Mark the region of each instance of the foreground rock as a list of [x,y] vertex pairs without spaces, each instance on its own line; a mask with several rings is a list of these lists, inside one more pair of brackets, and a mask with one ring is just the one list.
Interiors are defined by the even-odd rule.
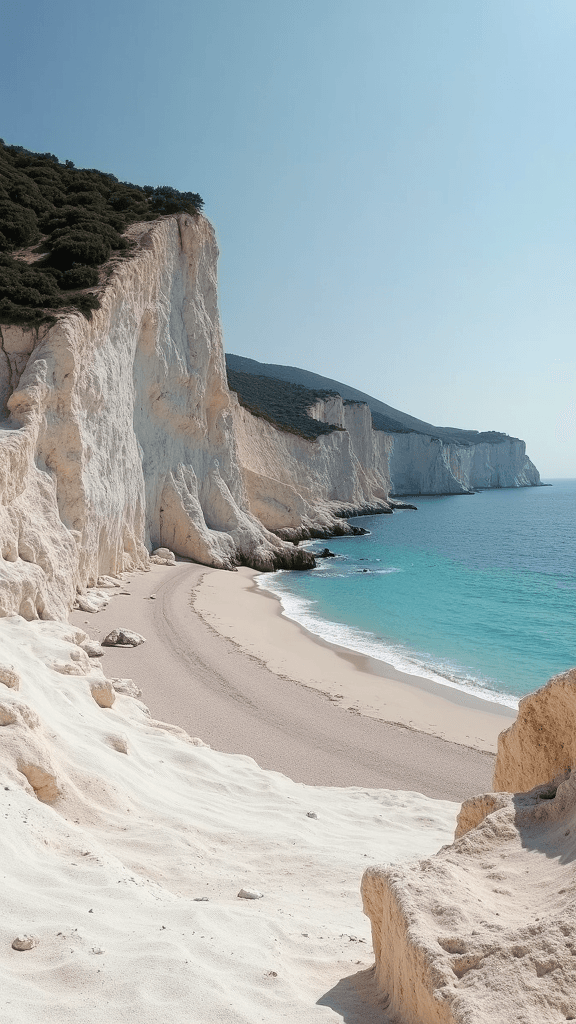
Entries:
[[491,794],[466,801],[460,813],[455,842],[428,860],[397,868],[369,868],[361,881],[364,908],[371,921],[378,987],[390,1020],[413,1024],[549,1024],[576,1019],[576,772],[557,786],[540,786],[526,794]]
[[519,705],[518,718],[512,726],[500,734],[498,742],[498,751],[494,777],[494,789],[512,792],[526,791],[537,785],[548,782],[567,769],[576,766],[576,668],[553,678],[543,687],[522,699]]
[[39,944],[39,940],[36,936],[24,934],[15,937],[12,943],[12,948],[18,951],[26,951],[34,948]]

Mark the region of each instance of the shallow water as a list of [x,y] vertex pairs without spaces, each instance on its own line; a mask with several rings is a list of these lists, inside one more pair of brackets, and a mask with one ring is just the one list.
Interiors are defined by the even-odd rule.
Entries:
[[576,480],[555,480],[552,487],[491,490],[472,495],[414,498],[418,511],[402,511],[386,516],[363,517],[354,521],[371,531],[368,536],[337,538],[308,545],[315,551],[328,545],[338,557],[321,561],[312,573],[282,572],[259,577],[259,584],[281,598],[286,614],[329,641],[366,653],[414,674],[424,675],[515,706],[517,699],[544,684],[550,676],[576,665]]

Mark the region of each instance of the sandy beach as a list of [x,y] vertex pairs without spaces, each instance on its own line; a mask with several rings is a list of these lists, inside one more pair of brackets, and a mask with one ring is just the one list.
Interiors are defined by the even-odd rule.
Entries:
[[496,752],[498,733],[515,719],[517,713],[505,706],[480,699],[463,691],[396,670],[393,666],[324,641],[284,615],[281,604],[273,595],[255,586],[256,572],[242,567],[230,582],[221,571],[207,574],[195,592],[194,608],[220,633],[230,638],[244,650],[263,660],[271,671],[320,690],[345,709],[483,750]]
[[515,714],[509,709],[408,675],[319,641],[282,614],[280,602],[254,585],[254,571],[224,572],[181,561],[175,567],[153,566],[150,573],[134,574],[97,616],[75,611],[71,620],[99,640],[115,625],[133,629],[146,637],[146,644],[134,650],[110,649],[103,660],[107,676],[135,677],[152,714],[180,726],[218,750],[249,755],[263,768],[275,770],[308,785],[349,786],[410,790],[435,798],[459,801],[474,793],[490,790],[497,734],[511,723]]
[[[76,610],[68,623],[8,617],[1,621],[5,679],[0,710],[5,720],[0,809],[10,830],[3,863],[5,894],[0,957],[3,980],[3,1022],[17,1024],[40,1016],[49,1024],[155,1023],[168,1017],[175,1024],[252,1024],[262,1022],[382,1024],[383,1003],[375,983],[369,919],[363,914],[359,888],[364,869],[377,863],[400,864],[429,856],[451,842],[461,799],[491,788],[494,754],[464,743],[490,744],[495,727],[509,718],[475,708],[457,694],[437,695],[426,685],[374,673],[369,663],[316,641],[282,615],[278,601],[255,588],[252,572],[225,573],[184,561],[126,575],[108,588],[109,604],[96,614]],[[136,630],[147,641],[138,647],[106,648],[103,657],[89,657],[82,647],[89,637],[102,640],[113,627]],[[432,734],[444,716],[444,731],[459,742]],[[383,721],[389,706],[404,725]],[[142,700],[130,695],[129,678],[142,690]],[[12,941],[32,942],[21,953]]]

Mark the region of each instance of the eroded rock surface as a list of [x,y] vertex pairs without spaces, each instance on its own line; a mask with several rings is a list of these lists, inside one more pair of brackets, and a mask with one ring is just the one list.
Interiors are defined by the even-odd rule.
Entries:
[[551,1024],[576,1018],[576,772],[555,786],[540,786],[525,794],[493,793],[467,801],[460,812],[456,841],[428,860],[393,868],[370,867],[362,879],[363,906],[371,921],[376,964],[377,983],[390,1021],[414,1024]]
[[111,631],[102,641],[102,646],[126,646],[135,647],[145,642],[145,638],[138,633],[125,629],[119,628]]
[[544,687],[523,698],[519,704],[518,716],[513,725],[500,734],[494,778],[494,788],[511,792],[526,791],[537,785],[548,782],[567,769],[576,766],[576,668],[552,678]]

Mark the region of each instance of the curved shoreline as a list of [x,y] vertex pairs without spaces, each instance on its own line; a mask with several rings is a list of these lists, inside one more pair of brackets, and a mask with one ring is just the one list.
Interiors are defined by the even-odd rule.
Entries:
[[[365,670],[381,676],[424,688],[441,696],[447,696],[444,689],[453,690],[462,695],[463,701],[457,701],[477,710],[487,711],[515,717],[518,709],[518,699],[506,694],[499,695],[496,691],[490,691],[494,696],[485,696],[480,687],[474,687],[448,679],[443,679],[431,669],[429,675],[417,671],[411,672],[396,666],[385,658],[379,658],[366,652],[343,643],[339,643],[315,631],[302,622],[287,609],[280,595],[257,582],[266,578],[266,574],[255,573],[254,584],[259,592],[275,599],[281,604],[283,617],[294,623],[311,639],[348,658],[364,659],[368,666]],[[329,620],[317,619],[320,624]]]
[[295,620],[285,616],[280,598],[256,584],[256,570],[241,568],[231,577],[217,570],[208,571],[195,589],[194,608],[217,632],[231,640],[242,650],[263,662],[275,674],[321,691],[333,702],[358,714],[408,728],[480,750],[495,752],[498,734],[516,719],[516,711],[505,705],[486,700],[455,687],[445,686],[427,678],[403,672],[386,663],[323,639]]
[[[358,704],[341,698],[334,700],[320,673],[310,673],[309,657],[305,656],[305,682],[295,681],[284,670],[270,670],[238,618],[248,619],[258,635],[274,624],[279,627],[277,655],[289,654],[294,637],[306,642],[306,649],[330,671],[333,658],[341,670],[349,668],[349,662],[303,634],[296,624],[282,617],[280,602],[254,590],[249,569],[231,573],[180,560],[174,567],[153,565],[150,572],[130,574],[107,606],[95,616],[74,610],[69,619],[99,641],[113,628],[122,627],[142,634],[147,642],[136,648],[106,648],[102,666],[107,677],[130,677],[142,689],[142,698],[153,717],[176,724],[220,751],[252,756],[262,768],[276,771],[308,785],[351,787],[419,792],[433,798],[457,801],[491,789],[494,757],[463,729],[452,742],[416,729],[413,724],[399,725],[369,713],[361,715]],[[222,623],[217,624],[195,612],[192,602],[201,595],[214,597],[214,582],[226,600],[215,594]],[[382,686],[382,678],[354,670],[355,676]],[[472,726],[480,713],[463,708],[465,722]],[[335,687],[332,692],[346,694],[346,689]],[[500,719],[495,734],[507,722]],[[420,696],[420,691],[412,686],[410,693]]]

